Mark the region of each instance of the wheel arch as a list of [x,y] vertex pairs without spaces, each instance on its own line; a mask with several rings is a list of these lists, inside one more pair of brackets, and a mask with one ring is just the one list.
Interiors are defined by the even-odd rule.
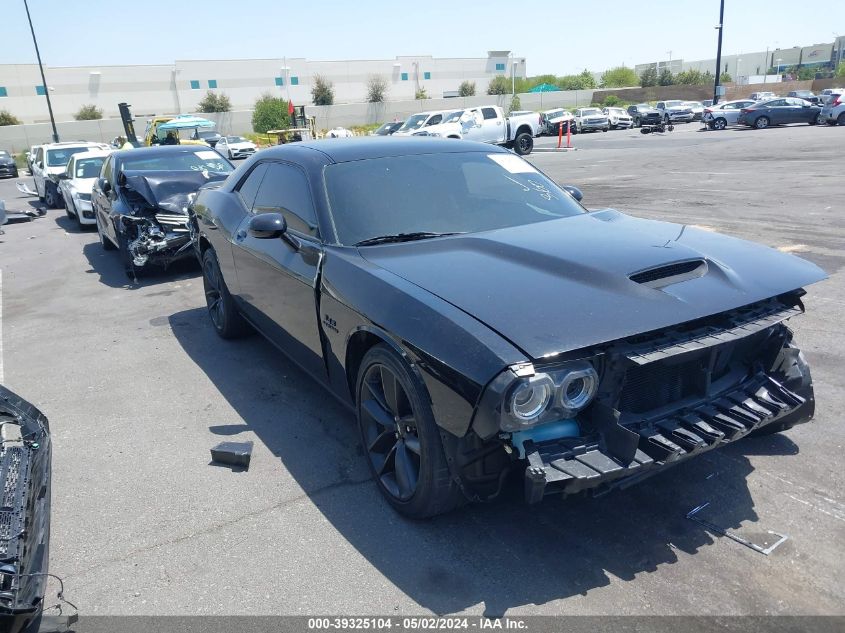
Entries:
[[533,137],[533,131],[530,125],[523,123],[517,129],[514,135],[514,140],[518,136],[523,133],[527,133]]
[[355,402],[356,396],[355,392],[357,379],[361,364],[366,353],[378,344],[385,344],[407,361],[412,372],[425,384],[420,375],[414,359],[383,330],[372,325],[362,325],[354,329],[347,339],[344,364],[346,375],[347,384],[352,402]]

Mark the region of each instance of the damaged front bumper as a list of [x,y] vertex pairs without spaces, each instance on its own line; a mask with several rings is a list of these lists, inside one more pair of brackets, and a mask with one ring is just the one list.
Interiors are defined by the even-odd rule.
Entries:
[[51,445],[47,418],[36,408],[0,385],[0,490],[4,491],[4,501],[0,511],[0,630],[13,632],[24,631],[41,613],[47,580],[49,550],[51,458]]
[[811,420],[815,406],[812,385],[807,386],[797,394],[765,374],[759,374],[739,387],[698,405],[645,423],[635,430],[638,436],[637,447],[630,461],[619,458],[598,440],[586,441],[582,438],[569,438],[537,443],[526,441],[525,448],[528,465],[525,472],[525,496],[529,504],[538,502],[547,494],[560,493],[567,495],[593,489],[597,492],[626,487],[694,456],[737,440],[756,430],[772,424],[785,428]]
[[716,328],[712,322],[639,339],[614,343],[605,350],[604,369],[598,396],[565,437],[550,438],[537,430],[514,434],[514,447],[527,463],[525,474],[526,501],[536,503],[549,493],[574,494],[589,490],[595,493],[628,486],[694,456],[735,441],[751,433],[784,430],[813,418],[815,403],[810,369],[783,321],[804,311],[799,299],[795,296],[791,303],[771,300],[721,315],[721,325]]

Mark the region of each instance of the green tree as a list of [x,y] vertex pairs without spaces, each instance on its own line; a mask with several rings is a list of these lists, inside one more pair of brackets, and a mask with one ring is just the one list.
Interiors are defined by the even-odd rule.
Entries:
[[74,115],[74,119],[79,121],[82,120],[98,120],[103,118],[103,110],[98,108],[93,104],[88,104],[80,107],[78,111]]
[[367,101],[371,103],[379,103],[384,102],[388,88],[387,80],[382,75],[373,75],[369,77],[367,85]]
[[501,76],[495,76],[490,82],[487,89],[487,95],[499,95],[510,94],[511,90],[511,83],[508,78]]
[[658,85],[658,77],[657,70],[655,66],[649,66],[642,74],[640,77],[640,87],[650,87]]
[[475,96],[476,92],[476,83],[466,80],[460,84],[458,92],[460,97],[464,97]]
[[639,78],[634,70],[623,65],[608,70],[602,75],[601,82],[601,86],[609,88],[622,87],[627,87],[639,85]]
[[226,112],[231,111],[231,103],[229,97],[223,93],[219,94],[219,95],[209,90],[197,106],[197,111],[203,113]]
[[838,78],[845,77],[845,62],[840,62],[835,72],[835,76]]
[[815,69],[805,66],[804,66],[797,69],[797,78],[802,81],[811,80],[815,78]]
[[314,84],[311,91],[314,105],[333,105],[334,99],[334,94],[333,83],[319,75],[314,76]]
[[659,73],[658,82],[659,85],[664,86],[672,85],[675,83],[675,79],[672,73],[669,69],[664,67]]
[[256,100],[252,117],[252,123],[253,131],[257,133],[264,134],[269,130],[286,128],[290,126],[290,118],[288,114],[289,105],[287,101],[277,97],[270,93],[265,93]]
[[732,83],[733,81],[732,77],[729,73],[725,72],[722,72],[720,76],[720,83]]
[[706,83],[706,75],[699,70],[691,69],[677,74],[675,77],[675,83],[685,85],[700,85]]
[[6,110],[0,110],[0,126],[21,125],[22,121],[12,114]]
[[593,89],[597,87],[595,80],[592,74],[586,68],[577,76],[580,78],[582,87],[578,89]]
[[425,87],[421,87],[415,91],[415,99],[418,100],[424,100],[429,98],[426,91]]
[[509,114],[515,111],[521,110],[521,102],[518,94],[514,94],[511,100],[508,112]]
[[618,96],[614,95],[608,95],[604,100],[601,105],[603,107],[613,107],[618,106],[623,102]]

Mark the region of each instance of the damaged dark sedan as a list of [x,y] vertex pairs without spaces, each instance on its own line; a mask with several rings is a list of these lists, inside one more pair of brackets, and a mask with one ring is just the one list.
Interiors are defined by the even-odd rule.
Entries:
[[51,445],[47,418],[32,405],[0,385],[0,488],[3,492],[3,504],[0,508],[0,630],[13,633],[37,630],[42,610],[48,575],[50,519]]
[[105,160],[99,176],[92,189],[92,205],[100,241],[105,250],[119,249],[126,276],[134,279],[141,270],[148,266],[166,267],[175,261],[191,255],[190,237],[187,225],[187,209],[192,198],[200,187],[216,180],[225,179],[234,169],[231,163],[214,150],[202,145],[140,148],[114,152]]
[[635,218],[611,209],[587,212],[576,188],[562,188],[512,152],[480,144],[416,138],[411,140],[369,139],[301,143],[265,150],[245,162],[222,184],[201,189],[192,209],[191,229],[202,266],[209,314],[218,334],[227,339],[257,330],[356,412],[364,451],[381,493],[401,513],[420,518],[445,512],[464,502],[493,499],[511,471],[523,478],[529,504],[552,494],[597,493],[639,481],[674,464],[747,435],[781,431],[814,416],[814,398],[810,371],[785,321],[803,312],[803,287],[826,277],[814,264],[763,246],[687,226]]

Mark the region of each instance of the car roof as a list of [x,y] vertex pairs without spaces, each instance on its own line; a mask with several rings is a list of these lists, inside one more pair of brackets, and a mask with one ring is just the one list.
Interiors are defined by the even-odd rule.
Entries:
[[259,153],[262,158],[284,158],[305,148],[321,153],[334,162],[348,162],[358,160],[414,155],[472,152],[503,153],[508,152],[503,148],[485,143],[430,137],[355,137],[346,139],[329,139],[297,142],[269,148]]
[[135,156],[141,153],[145,156],[154,157],[168,154],[185,153],[201,151],[215,151],[210,146],[204,145],[167,145],[151,147],[142,147],[116,151],[112,152],[116,160],[120,160],[129,156]]
[[48,143],[41,145],[46,149],[60,149],[66,147],[83,147],[81,146],[97,147],[97,148],[106,146],[108,144],[101,142],[84,141],[80,140],[81,141],[69,141],[54,143]]
[[75,158],[77,160],[87,158],[94,158],[105,157],[112,153],[114,150],[98,150],[77,153],[71,158]]

